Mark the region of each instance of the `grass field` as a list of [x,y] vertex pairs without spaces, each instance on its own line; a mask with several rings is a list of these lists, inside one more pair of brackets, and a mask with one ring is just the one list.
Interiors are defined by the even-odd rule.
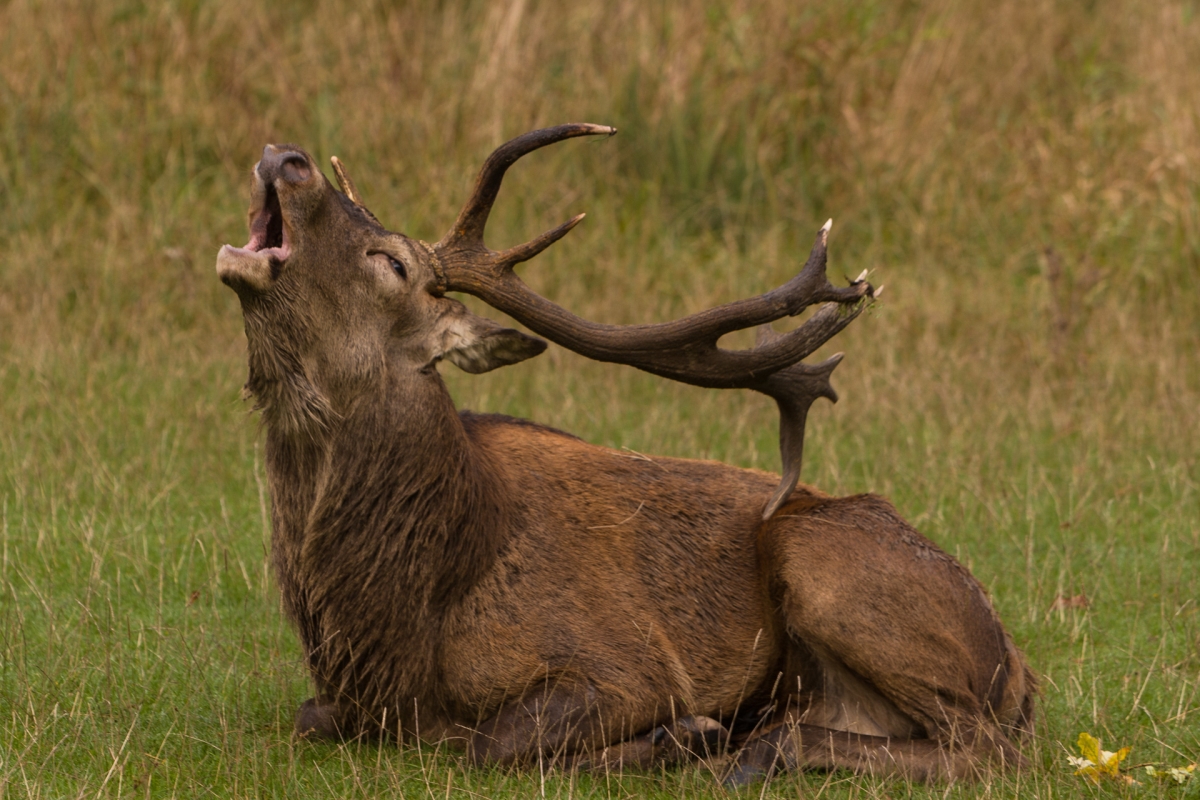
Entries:
[[[869,270],[884,299],[828,348],[848,353],[834,380],[842,399],[812,412],[803,480],[833,493],[878,492],[978,575],[1043,681],[1032,771],[975,786],[919,787],[840,774],[788,774],[766,788],[766,797],[1022,796],[1200,797],[1200,777],[1181,787],[1149,780],[1090,788],[1065,762],[1081,730],[1133,750],[1126,763],[1183,766],[1200,757],[1200,4],[1187,2],[742,2],[535,2],[303,3],[246,9],[241,3],[0,0],[0,797],[720,797],[706,769],[606,777],[471,770],[434,748],[294,742],[291,715],[309,692],[296,638],[284,623],[266,562],[267,514],[258,422],[239,399],[246,349],[238,303],[212,269],[219,245],[244,242],[249,170],[266,142],[290,141],[347,163],[368,203],[388,227],[435,240],[452,221],[484,156],[505,138],[545,124],[582,120],[618,126],[615,139],[563,144],[523,161],[506,183],[488,233],[492,246],[522,241],[581,210],[590,216],[568,239],[521,269],[533,287],[588,318],[612,322],[657,321],[772,288],[795,273],[819,224],[832,215],[831,276]],[[539,359],[480,377],[444,370],[460,406],[531,417],[606,445],[778,469],[773,404],[757,395],[691,389],[553,349]]]

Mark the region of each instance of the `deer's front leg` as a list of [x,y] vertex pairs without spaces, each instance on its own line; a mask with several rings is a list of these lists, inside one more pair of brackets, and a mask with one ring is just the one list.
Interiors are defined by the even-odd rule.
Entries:
[[693,761],[716,758],[724,753],[729,741],[729,731],[716,720],[701,716],[685,716],[673,722],[667,722],[646,733],[574,757],[567,762],[572,768],[597,772],[620,772],[629,768],[645,770],[660,767],[668,767]]
[[636,709],[630,702],[601,696],[586,679],[562,677],[535,686],[522,697],[506,703],[496,715],[480,723],[468,736],[467,754],[474,764],[521,764],[547,757],[565,764],[572,755],[601,748],[627,739],[652,727],[656,721],[650,709]]
[[543,756],[558,757],[572,753],[604,738],[602,721],[598,712],[597,691],[588,681],[564,679],[541,683],[521,697],[507,702],[496,715],[480,723],[469,735],[467,747],[468,756],[474,764],[518,764],[534,761]]

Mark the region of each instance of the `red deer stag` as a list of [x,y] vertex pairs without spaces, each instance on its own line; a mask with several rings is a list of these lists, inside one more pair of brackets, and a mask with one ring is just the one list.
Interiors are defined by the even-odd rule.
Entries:
[[[532,292],[512,270],[569,232],[583,214],[516,248],[495,252],[484,246],[484,228],[505,172],[521,155],[566,138],[616,132],[604,126],[573,124],[528,133],[501,146],[486,161],[470,199],[447,235],[433,245],[386,230],[366,208],[336,158],[337,191],[306,152],[290,145],[268,145],[254,171],[248,245],[220,249],[216,271],[240,298],[248,344],[248,383],[265,421],[274,564],[287,616],[296,625],[318,694],[297,712],[297,734],[337,737],[390,733],[460,746],[473,763],[520,764],[547,760],[570,766],[659,765],[729,751],[727,782],[740,785],[788,768],[845,768],[925,780],[967,778],[1024,763],[1014,743],[1032,726],[1034,679],[978,582],[964,567],[909,526],[886,500],[869,494],[839,499],[797,484],[805,416],[815,397],[836,399],[828,378],[840,355],[813,367],[800,361],[852,321],[875,293],[863,278],[837,289],[825,279],[827,223],[799,275],[773,291],[664,324],[613,326],[584,321]],[[630,456],[527,421],[457,411],[435,365],[443,358],[475,374],[541,354],[545,342],[471,314],[446,291],[473,293],[550,340],[593,359],[624,364],[706,388],[752,388],[777,400],[784,478],[710,462]],[[716,347],[722,334],[799,313],[816,302],[825,304],[797,329],[738,352]]]

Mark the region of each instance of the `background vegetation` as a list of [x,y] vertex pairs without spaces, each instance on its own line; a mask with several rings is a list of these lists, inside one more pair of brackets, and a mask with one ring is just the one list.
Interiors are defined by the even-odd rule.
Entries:
[[[1075,796],[1086,789],[1064,760],[1081,729],[1133,750],[1128,763],[1190,764],[1200,753],[1200,279],[1200,4],[1184,2],[1009,0],[819,3],[793,0],[506,2],[178,2],[0,0],[0,797],[217,796],[707,796],[720,793],[704,769],[608,778],[473,771],[429,748],[318,745],[290,739],[292,711],[308,692],[295,638],[283,623],[265,562],[266,516],[257,424],[239,398],[245,358],[239,305],[212,270],[219,244],[244,242],[249,170],[266,141],[291,141],[346,162],[369,203],[389,227],[434,240],[450,222],[490,148],[527,129],[577,119],[618,126],[611,141],[563,144],[523,161],[505,186],[489,234],[493,247],[523,240],[584,209],[585,225],[523,270],[534,287],[587,317],[614,322],[655,321],[768,289],[794,274],[819,224],[833,216],[832,275],[870,269],[885,298],[834,343],[849,354],[835,381],[843,400],[813,411],[804,479],[834,493],[877,491],[978,574],[1044,682],[1032,773],[949,790],[952,795]],[[446,372],[461,405],[532,417],[609,445],[776,469],[774,408],[762,397],[690,389],[555,350],[529,363],[480,378]],[[768,788],[768,796],[934,796],[948,791],[838,775],[786,775]],[[1178,789],[1147,782],[1093,793],[1197,797],[1200,779]]]

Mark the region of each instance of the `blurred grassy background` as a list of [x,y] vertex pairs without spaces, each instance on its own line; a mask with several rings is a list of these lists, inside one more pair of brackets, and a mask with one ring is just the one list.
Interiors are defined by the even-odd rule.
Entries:
[[[1081,729],[1134,749],[1131,762],[1191,763],[1200,751],[1200,356],[1200,3],[1188,2],[720,2],[305,2],[250,7],[230,2],[36,2],[0,1],[0,797],[198,795],[212,785],[224,796],[435,794],[599,796],[708,794],[704,770],[617,779],[466,772],[452,759],[425,751],[291,742],[290,715],[307,690],[294,638],[282,623],[264,563],[265,519],[257,424],[237,397],[245,369],[239,305],[212,270],[219,244],[244,242],[249,171],[266,142],[290,141],[345,161],[370,206],[388,226],[432,241],[449,225],[490,148],[525,130],[571,120],[615,124],[622,133],[609,141],[571,142],[531,156],[510,174],[488,231],[492,247],[522,241],[583,209],[588,221],[522,271],[529,283],[581,315],[610,322],[656,321],[769,289],[795,273],[819,224],[832,215],[831,276],[870,270],[884,300],[829,347],[848,353],[834,380],[843,400],[811,415],[804,479],[832,492],[877,491],[979,575],[1045,683],[1033,773],[953,794],[1076,795],[1064,754]],[[527,364],[477,378],[445,370],[460,405],[533,417],[605,444],[777,469],[774,409],[763,397],[679,387],[627,369],[591,364],[557,348]],[[924,790],[855,778],[793,775],[775,782],[770,793],[875,796]],[[1200,796],[1200,780],[1180,790],[1144,785],[1138,793]],[[1056,598],[1082,595],[1089,607],[1050,610]]]

